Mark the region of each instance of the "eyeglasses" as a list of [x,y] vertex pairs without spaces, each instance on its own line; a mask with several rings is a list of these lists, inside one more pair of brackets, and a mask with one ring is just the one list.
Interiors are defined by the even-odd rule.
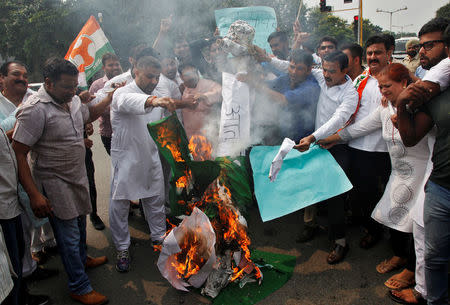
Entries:
[[442,43],[445,41],[443,40],[433,40],[431,41],[430,41],[420,44],[417,45],[419,50],[423,47],[426,51],[429,51],[433,49],[436,43]]

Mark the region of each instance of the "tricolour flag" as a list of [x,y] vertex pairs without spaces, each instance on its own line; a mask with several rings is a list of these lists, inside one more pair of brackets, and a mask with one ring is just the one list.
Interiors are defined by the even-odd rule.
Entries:
[[102,65],[101,59],[103,55],[108,52],[114,53],[113,49],[97,21],[92,15],[85,24],[74,41],[72,43],[65,57],[65,59],[73,63],[79,69],[79,86],[83,88],[87,88],[87,82],[95,73],[101,69]]

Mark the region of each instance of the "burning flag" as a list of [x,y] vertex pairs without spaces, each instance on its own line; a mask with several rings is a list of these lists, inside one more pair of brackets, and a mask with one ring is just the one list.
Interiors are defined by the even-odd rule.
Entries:
[[114,53],[114,50],[94,17],[90,15],[90,17],[78,35],[72,43],[65,57],[65,59],[73,63],[77,68],[79,72],[79,86],[83,88],[87,88],[87,81],[94,76],[94,74],[101,69],[101,59],[104,54],[108,52]]
[[[242,284],[263,279],[258,267],[252,262],[249,248],[250,240],[247,234],[247,225],[245,219],[241,214],[240,209],[245,209],[245,204],[252,201],[248,178],[243,172],[247,172],[241,165],[239,161],[225,158],[210,159],[212,155],[211,148],[204,138],[192,138],[189,144],[183,129],[175,114],[162,120],[149,124],[148,129],[160,152],[171,166],[172,170],[171,189],[170,197],[172,210],[178,216],[181,212],[187,216],[179,226],[169,232],[164,242],[158,265],[162,274],[176,289],[185,290],[188,285],[199,287],[207,280],[201,292],[212,297],[216,297],[222,289],[231,282],[240,280]],[[201,225],[209,224],[213,229],[215,246],[213,251],[209,249],[210,245],[205,235],[206,229],[198,229],[198,225],[187,225],[192,219],[197,219],[200,213],[206,217]],[[214,268],[207,267],[212,259]]]

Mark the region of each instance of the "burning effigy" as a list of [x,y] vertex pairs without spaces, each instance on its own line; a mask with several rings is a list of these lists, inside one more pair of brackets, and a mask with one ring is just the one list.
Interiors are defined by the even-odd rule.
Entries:
[[249,247],[250,241],[247,232],[247,223],[241,213],[253,201],[248,181],[249,177],[241,158],[218,158],[212,161],[211,145],[202,137],[192,137],[189,142],[183,129],[175,114],[166,118],[148,125],[149,132],[156,143],[161,154],[171,166],[172,172],[170,195],[171,211],[174,216],[182,216],[183,220],[179,226],[173,226],[167,233],[161,248],[161,252],[158,262],[158,267],[163,276],[177,289],[187,291],[189,286],[202,289],[202,293],[214,298],[231,282],[238,281],[242,284],[250,282],[262,281],[262,273],[252,261]]

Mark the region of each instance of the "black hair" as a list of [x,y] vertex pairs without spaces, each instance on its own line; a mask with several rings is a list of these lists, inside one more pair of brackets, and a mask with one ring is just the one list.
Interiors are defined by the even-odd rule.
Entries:
[[384,36],[378,35],[374,35],[370,37],[367,40],[365,45],[366,49],[370,46],[374,44],[377,44],[382,43],[385,47],[386,51],[389,51],[389,48],[390,44],[386,39]]
[[180,64],[179,68],[178,69],[179,73],[182,74],[182,71],[188,68],[192,68],[198,72],[198,71],[197,67],[192,63],[188,62],[186,63]]
[[440,32],[443,33],[446,29],[449,24],[449,19],[441,17],[437,17],[437,18],[432,19],[424,25],[423,25],[418,34],[418,38],[425,34],[436,32]]
[[338,45],[338,41],[333,37],[327,36],[323,36],[325,37],[322,37],[319,41],[317,45],[317,50],[323,42],[327,41],[328,42],[332,42],[330,43],[334,44],[334,45],[336,49]]
[[313,58],[310,52],[307,51],[302,49],[294,49],[291,53],[289,57],[289,60],[297,64],[299,63],[303,63],[304,64],[308,67],[311,67],[313,64]]
[[108,52],[104,54],[103,53],[102,60],[102,65],[105,66],[106,61],[111,60],[115,61],[119,61],[119,60],[118,56],[113,53]]
[[147,44],[145,43],[138,43],[131,48],[129,57],[136,59],[137,56],[139,52],[140,52],[144,49],[147,48]]
[[341,72],[344,68],[348,68],[348,58],[346,54],[345,54],[341,51],[334,51],[334,52],[327,54],[323,59],[324,61],[333,62],[338,62],[340,67]]
[[147,55],[145,56],[139,57],[139,59],[137,59],[136,66],[137,69],[144,69],[150,67],[161,69],[161,65],[159,60],[156,58],[152,56]]
[[8,74],[8,69],[11,64],[16,64],[21,66],[28,70],[26,66],[23,62],[16,60],[12,60],[4,63],[0,66],[0,75],[5,76],[9,75]]
[[350,52],[352,57],[358,57],[360,58],[360,62],[362,62],[364,50],[363,49],[359,44],[355,43],[350,43],[352,44],[346,44],[341,47],[340,50],[343,51],[348,49]]
[[79,72],[78,71],[76,66],[72,63],[62,58],[56,57],[52,57],[47,59],[44,65],[43,70],[43,75],[44,79],[49,78],[51,82],[55,82],[59,80],[62,74],[73,76],[77,76]]
[[447,47],[450,47],[450,26],[449,24],[443,34],[443,39]]
[[393,35],[389,34],[383,34],[383,36],[386,40],[388,44],[387,50],[391,49],[392,47],[395,51],[395,37]]
[[149,56],[153,57],[159,60],[160,54],[160,53],[153,48],[151,47],[147,47],[142,49],[138,52],[137,53],[135,59],[137,61],[142,57]]
[[286,42],[288,41],[288,37],[286,32],[282,31],[276,31],[272,33],[268,36],[267,42],[270,43],[270,39],[271,40],[275,38],[279,38],[281,42]]

